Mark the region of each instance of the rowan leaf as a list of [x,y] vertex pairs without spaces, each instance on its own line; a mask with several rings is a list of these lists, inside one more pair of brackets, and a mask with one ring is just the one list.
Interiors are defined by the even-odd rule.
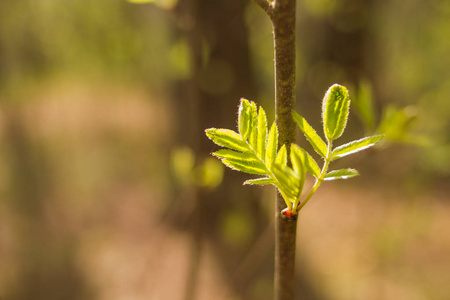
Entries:
[[357,170],[353,169],[339,169],[341,170],[337,170],[331,171],[325,175],[324,180],[327,181],[335,180],[340,179],[346,179],[354,177],[359,175],[359,173]]
[[335,160],[348,155],[361,151],[373,146],[382,139],[383,139],[384,135],[376,135],[374,136],[367,137],[357,140],[353,141],[335,148],[332,152],[331,160]]
[[299,195],[299,179],[293,171],[292,169],[287,166],[279,165],[281,164],[274,163],[273,168],[273,173],[278,183],[277,186],[283,194],[283,193],[287,196],[289,201],[294,202],[296,201]]
[[240,135],[234,131],[228,129],[224,129],[210,128],[205,131],[208,138],[218,145],[224,147],[243,152],[249,151],[249,147],[247,143],[243,140],[242,140]]
[[265,159],[264,161],[268,169],[271,169],[271,167],[276,157],[278,144],[278,131],[275,123],[273,123],[268,135],[266,143],[266,148]]
[[238,160],[239,159],[243,160],[247,160],[253,163],[261,162],[260,161],[253,153],[249,152],[244,152],[246,153],[234,151],[229,149],[221,149],[211,154],[221,159],[234,159]]
[[256,151],[259,158],[263,160],[265,159],[266,144],[267,132],[268,131],[267,124],[267,118],[265,112],[261,106],[259,109],[257,125],[257,144]]
[[319,155],[325,158],[327,153],[327,146],[320,136],[319,136],[309,123],[302,117],[297,113],[293,111],[293,117],[300,129],[303,133],[314,149]]
[[306,168],[310,174],[311,174],[315,177],[318,178],[320,174],[320,168],[317,163],[314,159],[307,151],[302,148],[299,147],[302,152],[304,153],[303,158],[303,163]]
[[241,98],[241,100],[238,113],[238,125],[239,133],[242,137],[245,141],[250,133],[251,116],[250,112],[251,108],[250,102],[246,99],[245,98]]
[[290,155],[292,166],[293,171],[295,172],[298,178],[299,182],[299,193],[301,193],[305,181],[306,173],[306,169],[303,162],[306,160],[305,155],[305,154],[301,149],[300,147],[294,144],[291,145],[291,150]]
[[285,166],[287,163],[287,152],[286,145],[282,145],[282,146],[278,152],[276,157],[275,159],[275,163],[280,165]]
[[251,174],[262,175],[266,175],[267,171],[265,167],[263,168],[261,165],[243,160],[237,159],[222,159],[222,162],[227,166],[234,170],[240,171]]
[[246,180],[244,183],[244,185],[265,185],[274,184],[276,183],[273,179],[266,177],[262,178],[261,178]]
[[249,143],[252,148],[252,149],[256,151],[257,147],[257,122],[258,114],[256,105],[254,102],[250,102],[251,106],[250,107],[250,128],[249,139]]
[[322,111],[322,115],[324,131],[326,138],[330,141],[337,139],[341,136],[346,126],[349,112],[350,102],[349,94],[347,88],[337,84],[333,84],[328,90],[325,95],[323,99]]

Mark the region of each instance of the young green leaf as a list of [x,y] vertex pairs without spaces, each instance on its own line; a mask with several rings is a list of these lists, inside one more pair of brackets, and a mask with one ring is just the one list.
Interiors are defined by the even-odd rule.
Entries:
[[302,148],[294,144],[290,147],[292,152],[292,147],[295,147],[302,154],[301,156],[303,164],[307,171],[315,177],[319,177],[320,173],[320,169],[317,163],[311,155]]
[[261,178],[246,180],[244,183],[244,185],[264,185],[275,184],[275,181],[270,178],[264,177],[265,178]]
[[250,133],[251,116],[250,112],[251,108],[250,102],[246,99],[245,98],[241,98],[238,115],[238,125],[239,133],[245,141]]
[[242,153],[244,152],[239,152],[228,149],[221,149],[211,154],[221,159],[225,159],[238,160],[248,161],[255,164],[258,163],[262,165],[264,164],[252,153],[250,152]]
[[304,176],[305,171],[306,172],[305,168],[303,164],[303,153],[300,149],[300,147],[295,144],[291,144],[291,148],[290,155],[293,171],[300,176]]
[[339,169],[341,170],[337,170],[331,171],[325,175],[324,180],[327,181],[335,180],[340,179],[346,179],[354,177],[359,175],[358,171],[354,169]]
[[266,175],[267,171],[266,168],[261,166],[260,164],[251,162],[245,160],[237,159],[222,159],[222,162],[227,166],[234,170],[240,171],[251,174],[262,175]]
[[323,123],[324,131],[326,138],[330,141],[334,140],[340,137],[344,130],[346,125],[349,112],[350,101],[348,91],[345,87],[337,84],[333,84],[328,90],[323,99],[322,114]]
[[261,106],[259,109],[257,125],[257,144],[256,151],[259,158],[263,160],[265,159],[265,152],[267,132],[268,131],[267,124],[267,118],[265,112]]
[[275,123],[274,122],[269,132],[269,134],[267,138],[266,147],[265,159],[264,161],[268,169],[271,169],[271,167],[276,157],[277,150],[278,144],[278,131]]
[[317,134],[315,130],[310,126],[306,120],[297,113],[294,110],[293,115],[293,117],[297,124],[314,149],[319,155],[325,158],[327,153],[327,146],[320,136]]
[[300,194],[302,190],[304,185],[306,174],[306,169],[303,162],[305,161],[305,153],[301,151],[300,147],[292,143],[291,148],[290,157],[291,159],[293,171],[296,173],[299,179],[299,192]]
[[283,193],[288,197],[291,202],[295,202],[299,195],[299,179],[293,171],[292,169],[287,166],[280,165],[274,162],[273,169],[273,173],[278,182],[277,186],[282,193]]
[[348,155],[361,151],[373,146],[382,139],[383,139],[384,135],[377,135],[368,137],[353,141],[335,148],[332,153],[331,160],[335,160]]
[[257,172],[263,172],[263,174],[267,174],[267,169],[261,160],[257,158],[254,154],[250,152],[244,153],[231,150],[227,149],[221,149],[221,150],[214,152],[213,155],[219,158],[223,161],[227,160],[226,161],[235,165],[235,168],[239,168],[236,166],[245,166],[248,168],[262,170]]
[[287,152],[286,145],[282,145],[282,146],[278,152],[277,157],[276,155],[275,163],[280,165],[285,166],[287,163]]
[[250,126],[249,143],[253,150],[257,151],[257,137],[258,139],[257,124],[258,114],[256,104],[253,102],[251,102],[250,111]]
[[234,150],[240,151],[244,152],[249,150],[248,144],[242,140],[240,136],[235,132],[231,130],[227,129],[210,128],[210,129],[205,130],[207,136],[215,143],[220,146],[230,148]]

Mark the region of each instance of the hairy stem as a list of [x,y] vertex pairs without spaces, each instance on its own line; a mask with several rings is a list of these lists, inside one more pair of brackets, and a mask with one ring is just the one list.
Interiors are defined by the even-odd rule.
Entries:
[[[296,0],[275,0],[272,4],[273,10],[271,16],[273,26],[275,66],[275,107],[276,115],[275,117],[279,132],[279,147],[285,144],[289,145],[295,141],[295,123],[292,116],[292,111],[295,105],[296,74],[295,63],[296,62],[295,55],[296,51],[295,38],[295,22]],[[297,216],[285,216],[281,212],[285,207],[285,203],[281,195],[277,193],[275,211],[276,216],[275,221],[275,263],[274,300],[290,300],[294,299],[295,268],[295,252],[296,238]]]

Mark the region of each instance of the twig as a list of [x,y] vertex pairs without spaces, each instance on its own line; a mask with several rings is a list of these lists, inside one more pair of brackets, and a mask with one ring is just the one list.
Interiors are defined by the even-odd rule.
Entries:
[[270,16],[272,16],[273,12],[273,3],[268,1],[269,0],[253,0],[253,2],[254,2],[259,6]]

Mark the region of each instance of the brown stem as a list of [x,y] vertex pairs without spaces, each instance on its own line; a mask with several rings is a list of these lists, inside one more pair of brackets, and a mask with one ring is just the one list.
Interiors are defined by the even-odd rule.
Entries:
[[[296,0],[275,0],[273,3],[273,11],[271,18],[273,24],[273,28],[275,55],[275,92],[276,96],[275,103],[276,116],[275,117],[279,132],[279,146],[285,144],[289,145],[295,141],[295,124],[292,115],[292,111],[295,105],[296,71],[295,46],[295,22]],[[274,300],[294,300],[295,266],[295,252],[297,219],[295,215],[291,217],[285,216],[280,212],[286,207],[281,195],[277,194],[275,207],[276,219],[275,232],[276,236],[275,241],[275,265]]]
[[[276,224],[275,253],[275,267],[274,290],[274,300],[294,300],[295,268],[295,250],[296,238],[297,214],[292,217],[284,216],[281,212],[277,211],[275,220]],[[278,202],[281,199],[277,199]]]

